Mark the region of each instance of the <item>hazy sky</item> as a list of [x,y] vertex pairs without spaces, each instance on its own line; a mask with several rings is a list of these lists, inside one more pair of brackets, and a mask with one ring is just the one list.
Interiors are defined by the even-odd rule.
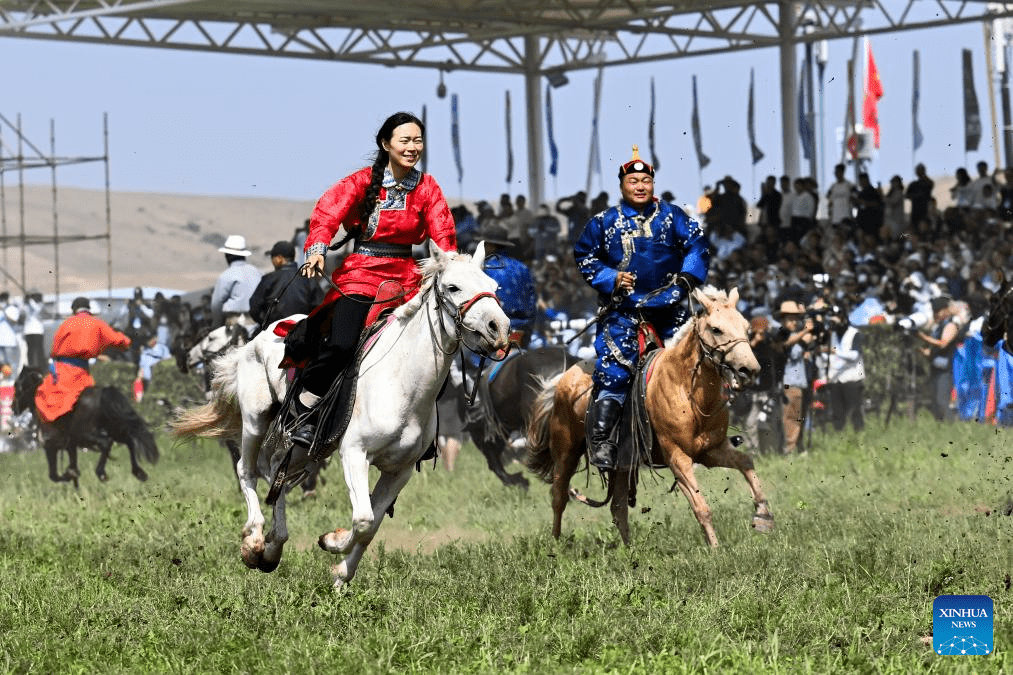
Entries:
[[[509,89],[513,107],[514,176],[509,192],[520,193],[527,189],[522,77],[458,72],[445,76],[448,91],[459,95],[464,179],[459,186],[450,144],[450,97],[436,98],[437,73],[422,69],[326,63],[288,59],[0,38],[0,63],[5,64],[0,112],[12,121],[19,112],[28,138],[48,152],[50,119],[55,121],[57,155],[95,155],[102,151],[102,113],[109,112],[112,189],[121,190],[315,199],[334,181],[369,162],[376,128],[391,111],[428,109],[427,166],[450,197],[494,200],[507,189],[503,98]],[[656,78],[657,190],[671,189],[681,202],[695,202],[701,187],[729,174],[738,177],[747,200],[756,198],[755,184],[769,173],[782,173],[778,53],[771,49],[607,69],[604,78],[600,127],[604,188],[616,196],[616,164],[627,159],[633,142],[647,155],[650,77]],[[955,168],[993,159],[982,25],[969,25],[877,36],[871,39],[885,93],[880,105],[882,146],[869,174],[886,184],[892,174],[913,178],[911,115],[912,51],[921,49],[920,123],[926,139],[914,160],[926,163],[931,175],[952,174]],[[546,177],[545,197],[550,200],[582,189],[586,184],[594,71],[571,72],[569,85],[553,90],[555,140],[559,150],[559,178]],[[853,43],[850,39],[830,42],[822,120],[826,178],[841,155],[837,135],[844,122],[846,67]],[[985,128],[979,150],[965,156],[961,76],[961,48],[973,51],[976,88]],[[703,150],[713,161],[700,175],[690,133],[691,76],[698,78]],[[756,71],[756,142],[767,156],[753,168],[746,132],[746,102],[751,67]],[[101,187],[104,178],[100,163],[59,169],[59,183],[66,186]],[[26,183],[49,183],[48,170],[26,172]]]

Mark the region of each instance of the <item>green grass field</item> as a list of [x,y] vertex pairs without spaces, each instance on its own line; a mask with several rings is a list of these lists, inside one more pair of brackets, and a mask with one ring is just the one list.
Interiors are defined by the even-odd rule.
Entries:
[[[669,492],[671,475],[644,476],[637,508],[631,514],[632,547],[622,547],[606,510],[570,504],[559,542],[551,539],[548,485],[534,482],[528,494],[502,487],[473,448],[466,445],[454,473],[429,465],[411,479],[347,590],[332,591],[330,569],[337,559],[315,547],[319,533],[348,524],[349,504],[339,465],[329,467],[317,498],[304,500],[294,491],[289,509],[290,543],[276,573],[248,571],[239,558],[239,532],[246,515],[224,450],[214,443],[175,447],[161,435],[162,458],[143,485],[130,476],[125,447],[116,446],[106,485],[93,477],[95,454],[83,453],[81,490],[48,482],[42,453],[0,455],[0,509],[0,672],[27,673],[493,673],[1013,673],[1010,576],[1013,572],[1013,518],[999,513],[1013,491],[1011,432],[973,424],[940,425],[926,417],[914,423],[895,419],[888,430],[874,417],[863,434],[816,434],[816,448],[805,457],[760,457],[756,463],[776,519],[775,533],[761,536],[749,528],[752,506],[743,478],[727,470],[697,468],[722,547],[710,551],[683,496]],[[984,657],[940,657],[922,640],[932,633],[932,601],[938,594],[987,594],[995,601],[995,653]],[[598,497],[602,491],[579,473],[574,484]]]

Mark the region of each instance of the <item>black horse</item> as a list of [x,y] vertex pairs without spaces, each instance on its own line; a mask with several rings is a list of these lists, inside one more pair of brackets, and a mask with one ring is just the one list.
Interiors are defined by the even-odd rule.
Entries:
[[[97,449],[100,455],[95,472],[100,482],[108,479],[105,468],[113,443],[117,442],[128,446],[133,474],[140,481],[146,481],[148,476],[138,463],[138,454],[151,464],[157,463],[159,453],[154,438],[146,423],[133,408],[127,396],[116,387],[88,387],[83,391],[72,410],[51,423],[40,422],[50,479],[55,482],[73,481],[76,488],[80,474],[77,465],[77,448],[82,447]],[[15,382],[15,392],[12,408],[16,414],[29,409],[37,416],[34,400],[36,391],[44,379],[45,371],[27,366],[22,369]],[[67,471],[58,475],[57,462],[59,450],[66,450],[69,457]]]
[[1013,311],[1013,280],[1007,278],[1004,272],[1000,268],[999,272],[1000,288],[989,299],[989,310],[981,330],[983,341],[986,346],[994,348],[1001,340],[1005,339],[1004,348],[1008,353],[1013,354]]
[[525,457],[526,447],[511,447],[511,437],[518,436],[520,442],[526,442],[525,430],[542,380],[551,378],[563,372],[579,360],[560,345],[543,347],[518,353],[484,371],[478,383],[478,395],[473,407],[467,410],[464,425],[473,442],[486,458],[488,466],[505,485],[528,488],[529,482],[522,473],[507,473],[503,458]]

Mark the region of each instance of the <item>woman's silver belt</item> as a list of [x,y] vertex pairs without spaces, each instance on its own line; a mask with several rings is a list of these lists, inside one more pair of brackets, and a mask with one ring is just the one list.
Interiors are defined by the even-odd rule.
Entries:
[[412,257],[412,247],[408,245],[391,244],[375,242],[356,242],[353,252],[357,254],[376,257],[399,258],[408,258]]

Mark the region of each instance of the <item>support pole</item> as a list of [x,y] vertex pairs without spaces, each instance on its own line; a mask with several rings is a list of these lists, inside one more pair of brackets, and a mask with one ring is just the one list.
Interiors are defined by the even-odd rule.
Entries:
[[105,173],[105,194],[107,257],[107,278],[108,296],[112,298],[112,254],[111,221],[110,179],[109,158],[109,144],[108,121],[108,113],[103,113],[103,127],[104,143],[103,158]]
[[50,160],[52,184],[52,212],[54,256],[53,260],[54,268],[54,291],[58,306],[60,291],[60,268],[59,245],[59,236],[57,198],[57,168],[55,142],[55,120],[51,119],[50,124],[50,154],[51,152]]
[[799,133],[797,113],[797,72],[794,36],[797,9],[794,2],[779,2],[780,79],[782,126],[782,139],[784,174],[793,178],[799,177]]
[[544,171],[542,123],[541,118],[543,105],[540,87],[541,82],[539,44],[538,36],[528,35],[525,39],[525,54],[524,58],[525,68],[526,122],[527,130],[529,202],[536,213],[544,198]]

